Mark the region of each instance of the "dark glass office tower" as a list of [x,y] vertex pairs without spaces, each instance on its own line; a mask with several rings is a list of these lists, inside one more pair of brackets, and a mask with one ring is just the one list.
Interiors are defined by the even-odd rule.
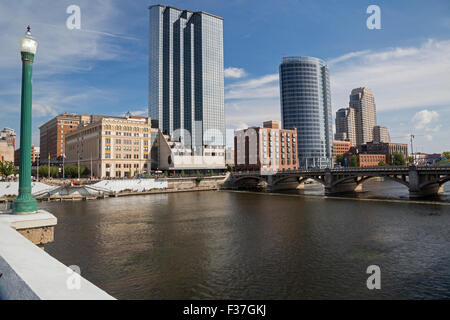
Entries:
[[333,141],[332,132],[332,121],[329,77],[327,65],[320,59],[312,57],[284,57],[279,68],[280,80],[281,116],[283,129],[290,129],[297,128],[298,144],[298,153],[299,163],[301,167],[324,167],[331,166],[332,162],[332,145]]
[[[223,19],[219,17],[203,12],[195,12],[162,5],[154,5],[150,8],[150,41],[149,70],[149,114],[152,120],[159,120],[159,128],[166,134],[177,140],[181,137],[186,145],[191,145],[195,147],[210,146],[225,146],[224,91],[223,31]],[[182,131],[189,132],[190,138],[185,140]]]

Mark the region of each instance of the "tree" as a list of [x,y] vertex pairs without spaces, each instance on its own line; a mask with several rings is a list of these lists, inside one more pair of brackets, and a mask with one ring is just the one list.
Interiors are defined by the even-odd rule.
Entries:
[[185,174],[184,170],[181,170],[180,174],[183,178],[185,175]]
[[[67,165],[69,166],[65,166],[64,173],[65,173],[65,177],[74,178],[78,178],[78,166],[76,165]],[[80,166],[80,176],[86,176],[90,174],[90,170],[88,168],[84,166]]]
[[445,151],[447,152],[443,152],[442,155],[446,160],[450,161],[450,151]]
[[402,153],[398,152],[394,152],[393,157],[393,165],[401,166],[406,165],[406,161],[404,155]]
[[0,162],[0,176],[4,176],[6,178],[11,175],[17,174],[18,172],[15,167],[14,163],[9,161],[3,161],[5,162]]
[[386,161],[381,160],[378,164],[378,166],[386,166],[388,165],[384,162]]
[[410,164],[414,164],[414,157],[413,156],[409,156],[408,159],[408,163]]
[[[78,167],[75,165],[69,165],[64,167],[64,173],[65,177],[73,178],[77,178],[78,176]],[[81,174],[81,169],[80,172]]]
[[[40,166],[39,169],[39,173],[40,177],[48,177],[49,173],[49,169],[48,166]],[[54,177],[58,175],[59,171],[58,167],[54,166],[50,167],[50,177]]]
[[341,165],[343,166],[345,165],[344,160],[344,156],[342,155],[337,155],[336,158],[336,163]]
[[354,167],[358,167],[359,165],[359,160],[357,155],[352,155],[351,160],[351,166]]

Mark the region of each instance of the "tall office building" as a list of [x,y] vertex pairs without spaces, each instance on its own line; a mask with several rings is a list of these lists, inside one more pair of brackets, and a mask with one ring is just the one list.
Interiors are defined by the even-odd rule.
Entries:
[[329,77],[328,68],[324,61],[313,57],[284,57],[279,69],[280,77],[281,116],[283,129],[292,129],[297,128],[298,140],[298,159],[301,167],[313,166],[316,167],[323,167],[330,166],[332,162],[332,144],[333,140]]
[[205,146],[224,149],[225,141],[224,96],[223,26],[223,19],[205,12],[195,12],[162,5],[153,5],[149,7],[150,13],[149,96],[149,114],[152,120],[158,120],[158,126],[164,134],[170,135],[172,140],[177,141],[181,140],[185,146],[192,146],[198,156],[205,152]]
[[373,128],[373,141],[376,142],[390,142],[390,137],[388,128],[385,126],[380,126],[378,125]]
[[376,124],[376,108],[374,99],[371,89],[362,87],[360,88],[356,88],[351,91],[349,104],[350,108],[354,109],[355,113],[356,141],[356,145],[361,145],[367,142],[373,141],[373,131]]
[[351,142],[351,145],[355,145],[356,141],[356,133],[355,118],[355,114],[354,109],[350,108],[340,108],[336,113],[336,117],[335,121],[336,129],[335,140],[343,141],[347,141]]

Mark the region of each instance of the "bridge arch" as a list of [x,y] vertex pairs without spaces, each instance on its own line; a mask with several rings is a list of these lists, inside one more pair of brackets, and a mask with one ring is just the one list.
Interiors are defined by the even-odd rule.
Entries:
[[261,176],[251,175],[247,175],[249,176],[243,176],[233,180],[233,183],[235,183],[239,182],[243,180],[256,180],[260,181],[267,182],[266,179],[265,179]]
[[450,175],[446,175],[448,176],[441,177],[438,179],[430,181],[428,181],[420,185],[420,188],[422,188],[426,187],[430,185],[437,184],[440,186],[441,186],[450,181]]
[[280,183],[286,180],[288,180],[294,178],[296,179],[299,184],[300,184],[309,179],[315,180],[316,181],[323,185],[325,185],[325,181],[319,178],[315,177],[305,177],[301,175],[297,175],[293,176],[285,176],[273,181],[272,185],[275,186]]
[[[344,177],[342,178],[337,180],[332,183],[332,186],[335,186],[341,183],[345,182],[349,180],[353,180],[356,184],[357,186],[371,179],[376,178],[385,178],[394,181],[403,185],[409,188],[409,184],[408,182],[403,180],[396,177],[386,175],[382,175],[362,176],[353,175],[351,176]],[[362,179],[357,179],[360,178]]]

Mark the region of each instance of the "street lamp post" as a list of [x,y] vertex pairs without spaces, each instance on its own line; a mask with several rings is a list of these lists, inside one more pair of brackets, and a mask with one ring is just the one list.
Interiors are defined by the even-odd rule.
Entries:
[[38,44],[31,34],[29,25],[25,36],[21,38],[19,42],[20,46],[22,63],[22,82],[21,105],[21,117],[20,140],[20,159],[19,182],[19,193],[17,198],[13,204],[13,213],[29,213],[37,211],[36,202],[31,193],[31,160],[32,118],[32,67]]

